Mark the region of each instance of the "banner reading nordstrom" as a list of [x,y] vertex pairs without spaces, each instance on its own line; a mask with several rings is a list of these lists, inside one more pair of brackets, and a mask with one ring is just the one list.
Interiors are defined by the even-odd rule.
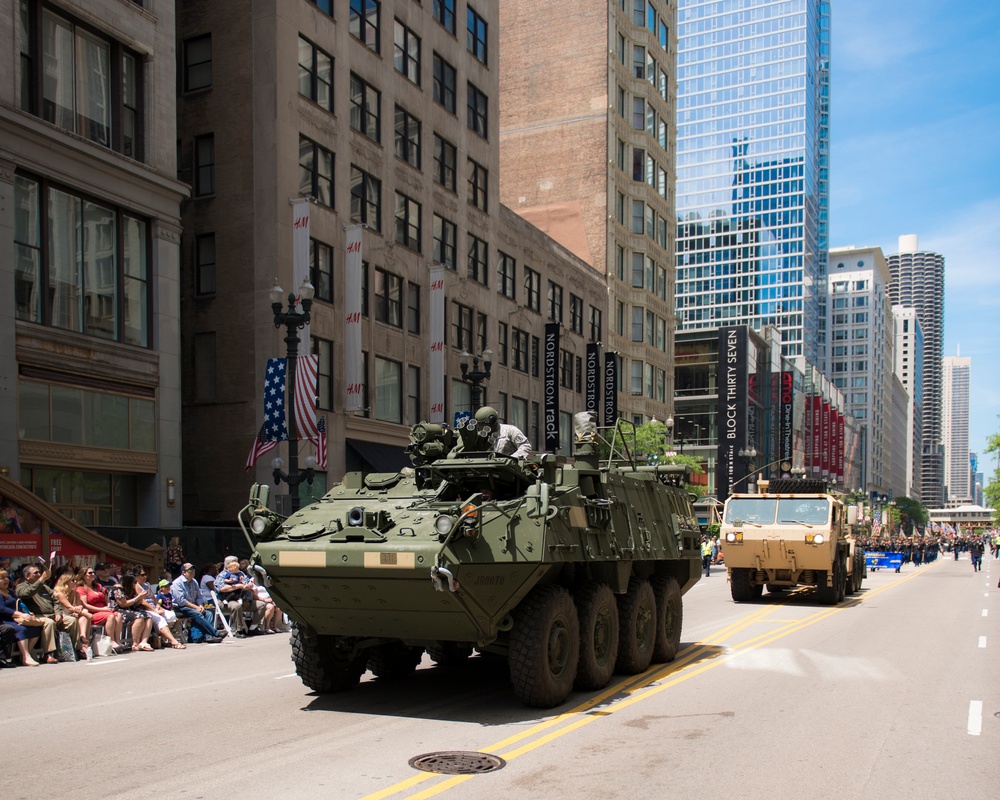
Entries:
[[559,389],[558,385],[559,341],[560,336],[559,323],[546,323],[545,328],[544,357],[544,419],[545,449],[550,452],[559,452]]

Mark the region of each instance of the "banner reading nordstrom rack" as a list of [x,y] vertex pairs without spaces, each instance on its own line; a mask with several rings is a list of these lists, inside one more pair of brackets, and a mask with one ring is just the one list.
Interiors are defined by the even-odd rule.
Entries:
[[429,390],[430,407],[429,412],[429,421],[435,423],[444,423],[444,347],[445,335],[445,268],[437,265],[429,270],[430,287],[429,300],[430,329]]
[[595,413],[597,417],[597,424],[600,425],[599,397],[601,384],[600,355],[598,343],[589,343],[586,347],[586,410]]
[[346,228],[346,250],[344,288],[345,324],[344,337],[344,368],[346,389],[345,412],[362,411],[364,407],[364,387],[362,340],[362,225],[351,225]]
[[558,384],[559,344],[560,332],[558,323],[546,323],[545,328],[544,355],[544,418],[545,450],[552,452],[557,452],[559,448],[559,389]]

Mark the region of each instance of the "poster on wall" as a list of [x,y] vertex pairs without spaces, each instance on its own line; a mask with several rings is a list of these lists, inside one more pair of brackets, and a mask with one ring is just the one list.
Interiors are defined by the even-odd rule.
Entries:
[[719,387],[717,413],[719,432],[718,454],[716,472],[716,491],[719,502],[724,501],[732,491],[743,491],[747,468],[737,454],[748,445],[747,397],[748,391],[748,369],[747,356],[748,336],[746,327],[728,327],[720,330],[718,347],[719,357]]

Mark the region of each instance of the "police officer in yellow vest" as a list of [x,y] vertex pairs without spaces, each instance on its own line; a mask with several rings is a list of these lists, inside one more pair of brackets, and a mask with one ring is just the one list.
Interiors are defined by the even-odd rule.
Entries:
[[705,577],[710,576],[710,568],[713,551],[712,545],[707,536],[703,535],[701,541],[701,546],[702,564]]

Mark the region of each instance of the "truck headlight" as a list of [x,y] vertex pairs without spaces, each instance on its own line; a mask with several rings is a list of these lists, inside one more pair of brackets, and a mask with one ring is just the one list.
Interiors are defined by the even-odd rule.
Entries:
[[445,536],[450,533],[454,525],[454,520],[451,516],[443,515],[436,518],[434,524],[435,529],[441,536]]
[[263,516],[255,516],[251,519],[250,526],[251,531],[257,536],[262,535],[268,526],[268,519]]
[[818,545],[822,545],[826,539],[823,534],[816,534],[814,535],[806,535],[806,542]]
[[726,541],[731,543],[738,542],[742,542],[743,538],[743,533],[729,532],[726,535]]

